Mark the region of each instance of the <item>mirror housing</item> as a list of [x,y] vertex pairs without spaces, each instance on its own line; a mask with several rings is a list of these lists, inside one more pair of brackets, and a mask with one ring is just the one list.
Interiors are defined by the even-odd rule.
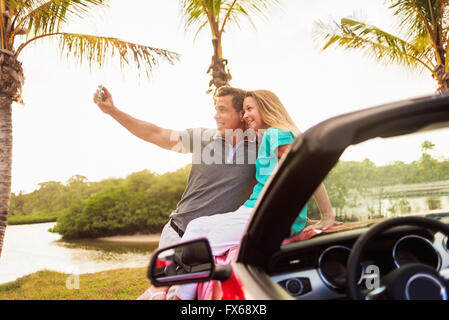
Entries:
[[147,276],[155,287],[163,286],[169,286],[179,284],[191,283],[208,281],[214,279],[215,269],[215,263],[209,243],[205,237],[180,243],[157,250],[152,256],[148,269]]

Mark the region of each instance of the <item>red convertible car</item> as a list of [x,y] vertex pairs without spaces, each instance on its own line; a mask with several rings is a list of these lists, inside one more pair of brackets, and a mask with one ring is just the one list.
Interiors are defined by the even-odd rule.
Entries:
[[[212,257],[207,239],[199,239],[158,250],[153,256],[148,269],[148,277],[155,286],[162,286],[199,282],[198,299],[271,299],[322,300],[355,299],[378,300],[448,300],[449,283],[449,96],[435,95],[402,101],[349,113],[329,119],[311,128],[295,140],[289,153],[280,164],[271,180],[265,187],[255,207],[239,248],[235,248],[222,257]],[[344,224],[324,231],[292,234],[291,227],[298,213],[307,203],[309,217],[319,218],[311,196],[321,182],[325,183],[336,217]]]

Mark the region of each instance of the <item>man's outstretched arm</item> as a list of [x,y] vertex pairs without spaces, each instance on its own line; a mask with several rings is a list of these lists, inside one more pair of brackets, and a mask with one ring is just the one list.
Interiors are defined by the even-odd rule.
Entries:
[[104,113],[108,114],[134,135],[142,139],[158,146],[162,148],[178,152],[184,152],[182,145],[181,140],[177,131],[168,129],[165,129],[151,123],[137,119],[120,110],[114,105],[111,94],[107,89],[103,87],[102,101],[98,101],[98,91],[93,95],[94,102]]

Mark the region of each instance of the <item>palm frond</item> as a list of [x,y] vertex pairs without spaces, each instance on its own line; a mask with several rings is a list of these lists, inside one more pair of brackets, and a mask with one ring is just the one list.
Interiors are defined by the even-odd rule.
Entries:
[[256,15],[266,19],[268,10],[279,5],[281,1],[277,0],[181,0],[181,14],[185,20],[185,30],[196,28],[197,33],[206,25],[210,18],[213,18],[216,23],[220,26],[219,32],[222,32],[227,22],[230,21],[237,26],[239,26],[243,18],[249,21],[254,28],[254,25],[250,15]]
[[35,7],[38,1],[39,0],[5,0],[6,6],[9,8],[16,8],[20,9],[27,8],[33,8],[34,5]]
[[120,61],[120,65],[123,69],[127,65],[132,65],[136,67],[138,71],[144,69],[148,79],[155,66],[156,67],[162,59],[172,64],[179,61],[179,55],[180,54],[162,49],[127,42],[116,38],[70,33],[56,33],[39,36],[28,41],[18,48],[16,55],[20,54],[21,50],[32,41],[45,37],[59,37],[60,45],[62,52],[68,56],[76,59],[80,64],[87,63],[90,68],[95,65],[99,67],[103,67],[108,59],[118,55]]
[[5,24],[3,16],[3,14],[6,8],[4,0],[0,0],[0,47],[1,49],[5,49],[6,47],[6,36]]
[[208,21],[204,21],[202,25],[200,25],[195,33],[194,38],[195,41],[198,36],[200,32],[204,27],[208,25]]
[[448,4],[448,0],[388,0],[392,4],[388,7],[393,10],[393,14],[400,19],[400,28],[414,37],[426,34],[436,40],[439,37],[437,33],[441,31],[442,18],[447,12],[446,8]]
[[18,1],[23,9],[19,17],[18,18],[17,27],[23,26],[29,30],[30,35],[35,36],[41,34],[57,33],[61,31],[61,26],[71,18],[81,18],[87,14],[89,10],[95,7],[102,7],[107,5],[107,2],[103,0],[48,0],[44,1],[40,0],[36,0],[32,1]]
[[143,67],[148,78],[153,70],[159,63],[161,59],[173,64],[179,60],[179,54],[174,52],[169,51],[162,49],[136,44],[109,37],[102,37],[80,34],[64,33],[61,38],[60,42],[62,49],[66,51],[68,56],[71,55],[78,59],[79,63],[87,62],[90,68],[94,63],[101,67],[104,65],[105,60],[118,54],[120,59],[120,65],[123,69],[125,65],[129,65],[133,64],[140,71]]
[[208,22],[207,12],[204,10],[202,0],[180,0],[181,8],[181,15],[184,17],[185,21],[184,27],[186,31],[194,26],[199,25],[197,30],[197,34],[205,26]]
[[395,63],[409,67],[418,68],[425,67],[429,69],[431,65],[431,60],[429,56],[431,48],[426,38],[420,39],[419,47],[415,45],[388,33],[376,27],[351,19],[342,19],[340,24],[334,22],[332,27],[318,21],[315,32],[317,37],[322,37],[325,43],[322,50],[326,50],[330,46],[335,45],[352,50],[358,50],[370,57],[380,62],[391,63]]
[[5,1],[7,5],[7,6],[22,7],[31,7],[34,3],[38,2],[35,0],[7,0]]
[[[237,23],[241,16],[242,17],[248,18],[253,15],[258,16],[264,19],[268,19],[267,12],[272,8],[279,6],[280,2],[277,0],[271,0],[267,1],[261,0],[243,0],[237,2],[235,8],[232,9],[231,20]],[[225,7],[225,10],[229,10],[229,7]]]

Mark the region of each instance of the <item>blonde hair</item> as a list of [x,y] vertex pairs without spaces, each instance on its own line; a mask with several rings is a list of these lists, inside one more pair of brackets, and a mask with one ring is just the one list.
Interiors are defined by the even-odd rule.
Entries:
[[274,127],[285,130],[290,131],[296,136],[300,135],[301,132],[296,125],[286,110],[284,106],[280,100],[273,92],[266,90],[256,90],[252,91],[247,91],[246,97],[250,97],[254,98],[256,102],[263,121],[269,126]]

